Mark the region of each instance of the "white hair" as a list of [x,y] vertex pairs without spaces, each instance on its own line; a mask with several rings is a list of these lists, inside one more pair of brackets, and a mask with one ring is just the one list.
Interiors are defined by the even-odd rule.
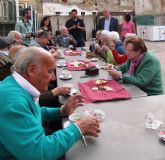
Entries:
[[27,47],[22,45],[15,45],[17,46],[13,46],[10,48],[9,55],[8,55],[11,60],[12,64],[14,64],[14,63],[17,59],[21,52],[22,54],[24,49],[25,50]]
[[112,31],[108,33],[108,38],[109,38],[116,42],[120,40],[120,36],[119,36],[118,32]]
[[60,28],[60,31],[65,30],[63,29],[68,30],[67,27],[63,26]]
[[17,31],[10,31],[7,36],[8,37],[13,40],[16,40],[15,37],[17,35],[21,36],[21,33]]
[[108,36],[110,32],[106,30],[102,30],[101,33],[101,37],[104,38],[108,37]]
[[41,58],[42,60],[43,56],[48,55],[48,56],[52,54],[51,53],[41,48],[37,47],[31,47],[24,49],[20,51],[19,55],[16,60],[13,66],[12,67],[12,71],[15,71],[19,73],[20,75],[25,76],[27,75],[27,71],[29,64],[33,64],[37,66],[39,68],[41,68]]

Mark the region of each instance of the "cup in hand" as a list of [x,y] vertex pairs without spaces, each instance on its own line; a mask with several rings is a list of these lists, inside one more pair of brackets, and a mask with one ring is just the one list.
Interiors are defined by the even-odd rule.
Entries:
[[80,119],[83,118],[83,114],[81,113],[74,113],[69,116],[69,120],[72,122],[75,122]]

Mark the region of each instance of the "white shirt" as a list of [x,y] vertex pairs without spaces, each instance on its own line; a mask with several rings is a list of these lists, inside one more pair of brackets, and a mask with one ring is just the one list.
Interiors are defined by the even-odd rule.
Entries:
[[108,20],[106,17],[104,24],[104,30],[108,30],[109,31],[110,24],[111,16],[109,16]]
[[14,70],[13,74],[12,74],[17,83],[25,90],[33,97],[33,99],[37,104],[39,99],[40,93],[33,85],[32,85],[24,78],[19,74],[15,71]]
[[7,50],[0,50],[0,55],[4,56],[3,55],[9,56],[7,55],[9,55],[9,51]]

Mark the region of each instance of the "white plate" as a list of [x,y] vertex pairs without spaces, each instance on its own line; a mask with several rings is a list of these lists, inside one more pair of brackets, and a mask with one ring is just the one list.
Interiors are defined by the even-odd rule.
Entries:
[[77,93],[77,89],[76,88],[72,88],[69,94],[71,96]]
[[65,77],[62,75],[60,75],[59,78],[65,80],[72,79],[72,75],[67,76],[69,77]]
[[98,60],[98,58],[93,58],[89,61],[93,62],[97,62]]
[[58,62],[57,65],[59,67],[66,67],[67,65],[66,64],[60,65]]

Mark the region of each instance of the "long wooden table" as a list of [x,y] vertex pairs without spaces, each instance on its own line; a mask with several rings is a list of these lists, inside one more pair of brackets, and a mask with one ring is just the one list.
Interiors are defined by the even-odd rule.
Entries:
[[146,97],[136,98],[126,101],[114,101],[110,103],[109,102],[105,102],[94,104],[88,104],[85,106],[89,106],[95,109],[100,109],[106,113],[106,116],[103,122],[100,123],[101,131],[99,138],[85,137],[88,145],[85,149],[80,139],[67,153],[65,158],[68,160],[128,160],[165,160],[165,144],[159,141],[158,134],[158,130],[145,129],[145,117],[148,112],[154,113],[155,118],[165,123],[165,95],[160,96],[152,96]]

